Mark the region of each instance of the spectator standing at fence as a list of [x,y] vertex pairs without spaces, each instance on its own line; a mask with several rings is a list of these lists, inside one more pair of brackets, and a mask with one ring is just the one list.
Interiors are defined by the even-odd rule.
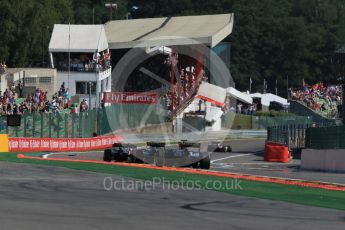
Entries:
[[39,103],[40,96],[40,92],[39,88],[36,88],[34,96],[35,103]]
[[64,99],[64,103],[68,103],[70,100],[69,88],[67,88],[64,93],[63,95]]
[[18,86],[17,85],[19,93],[19,97],[22,98],[23,96],[23,85],[21,81],[19,81]]
[[250,105],[249,110],[249,115],[253,115],[254,107],[253,105]]
[[80,104],[80,112],[86,112],[88,108],[88,105],[86,99],[83,99],[81,103]]
[[76,104],[72,104],[71,107],[70,113],[73,114],[78,114],[77,104],[76,106]]
[[44,102],[45,97],[44,94],[43,90],[41,89],[40,88],[39,101],[40,106],[42,106]]
[[237,106],[237,113],[241,113],[242,111],[242,105],[240,102]]

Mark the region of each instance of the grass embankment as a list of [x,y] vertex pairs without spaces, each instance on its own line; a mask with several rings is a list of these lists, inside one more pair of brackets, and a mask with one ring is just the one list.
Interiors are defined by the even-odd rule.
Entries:
[[236,114],[232,125],[232,129],[248,129],[246,130],[252,129],[252,116],[248,115],[238,114]]
[[[345,210],[345,192],[311,188],[298,186],[269,183],[241,180],[240,185],[241,189],[234,189],[216,186],[209,186],[209,183],[207,189],[231,194],[265,199],[289,202],[294,203],[334,209]],[[211,181],[217,181],[218,185],[230,184],[233,179],[220,177],[187,173],[183,172],[163,171],[155,169],[139,168],[114,165],[106,165],[90,163],[67,162],[39,160],[25,159],[18,159],[14,153],[0,153],[0,161],[14,162],[19,163],[26,163],[42,165],[63,167],[71,169],[82,170],[111,174],[138,179],[151,181],[155,179],[160,178],[167,182],[181,182],[181,178],[183,178],[186,184],[192,181],[197,182],[202,188],[206,189],[207,184]]]

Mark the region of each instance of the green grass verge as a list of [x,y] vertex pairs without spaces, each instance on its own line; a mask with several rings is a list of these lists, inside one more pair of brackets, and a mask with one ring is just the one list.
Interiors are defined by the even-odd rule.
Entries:
[[252,117],[250,115],[236,114],[232,125],[232,129],[252,129]]
[[187,187],[187,181],[193,181],[198,183],[202,188],[236,195],[288,202],[306,205],[343,210],[345,211],[345,192],[335,191],[288,185],[241,180],[240,185],[243,189],[230,189],[223,186],[220,188],[210,186],[206,188],[205,187],[209,181],[218,181],[218,184],[224,185],[234,180],[228,178],[224,178],[204,175],[200,175],[181,172],[162,171],[160,170],[140,168],[111,165],[106,165],[90,163],[65,162],[51,161],[45,161],[26,159],[17,159],[16,154],[10,153],[0,153],[0,161],[14,162],[19,163],[27,163],[43,165],[63,167],[71,169],[82,170],[111,174],[138,179],[151,181],[155,178],[164,178],[165,181],[183,183],[180,178],[183,178]]

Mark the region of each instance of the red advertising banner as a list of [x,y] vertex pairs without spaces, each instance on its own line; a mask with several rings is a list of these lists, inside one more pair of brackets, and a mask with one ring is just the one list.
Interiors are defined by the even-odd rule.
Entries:
[[137,92],[104,92],[103,95],[103,103],[120,104],[156,104],[158,100],[158,96],[157,93]]
[[101,136],[103,137],[85,138],[9,138],[9,152],[39,152],[43,151],[62,152],[85,151],[101,149],[107,148],[111,147],[113,143],[118,142],[123,140],[120,136]]

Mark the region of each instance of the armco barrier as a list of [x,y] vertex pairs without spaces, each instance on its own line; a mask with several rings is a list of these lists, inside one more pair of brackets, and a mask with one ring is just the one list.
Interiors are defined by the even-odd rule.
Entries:
[[39,152],[43,151],[62,152],[85,151],[101,149],[111,147],[113,143],[121,141],[123,139],[119,136],[99,136],[101,137],[85,138],[8,138],[8,144],[10,152]]
[[270,142],[266,142],[265,147],[264,160],[270,162],[280,162],[285,163],[289,162],[290,157],[289,156],[289,151],[287,146],[281,144]]

